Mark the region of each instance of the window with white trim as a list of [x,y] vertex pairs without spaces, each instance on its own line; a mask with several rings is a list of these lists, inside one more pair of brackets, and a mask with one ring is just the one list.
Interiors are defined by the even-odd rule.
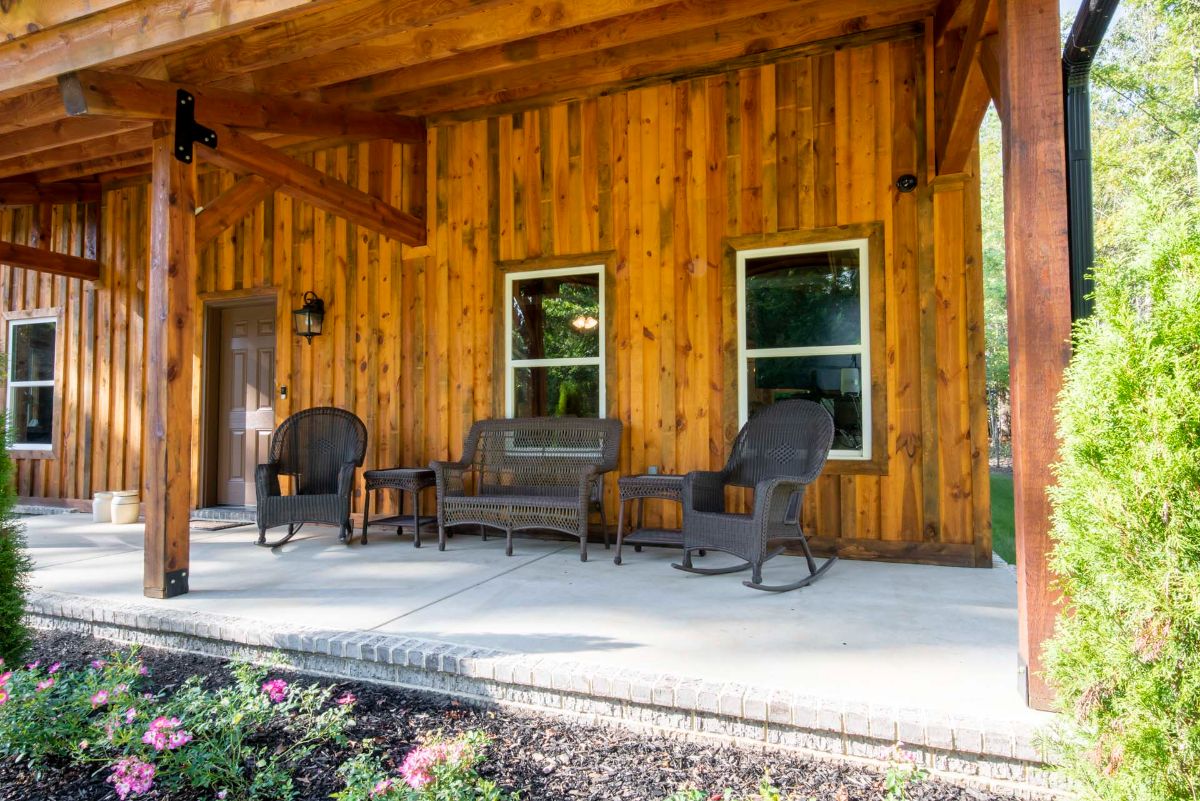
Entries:
[[872,430],[869,299],[868,238],[831,242],[738,251],[737,256],[739,418],[742,423],[759,407],[784,399],[801,398],[821,403],[832,415],[836,431],[830,459],[871,460]]
[[505,295],[508,305],[505,332],[506,414],[511,417],[548,416],[603,417],[605,406],[604,363],[605,342],[603,265],[506,273]]
[[14,450],[52,450],[53,439],[55,387],[56,319],[52,318],[10,319],[8,333],[7,399],[6,404],[10,441],[9,447]]

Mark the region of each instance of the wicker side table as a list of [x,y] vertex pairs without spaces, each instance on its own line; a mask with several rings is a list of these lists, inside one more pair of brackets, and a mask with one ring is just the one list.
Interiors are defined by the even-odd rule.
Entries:
[[[365,499],[361,539],[363,544],[367,544],[367,534],[368,526],[372,521],[377,525],[396,525],[397,535],[401,534],[405,525],[413,527],[414,547],[421,547],[420,531],[422,526],[436,523],[436,516],[420,516],[420,494],[422,490],[435,487],[435,475],[433,470],[425,468],[392,468],[366,471],[364,475],[367,495]],[[385,489],[400,490],[398,514],[373,521],[370,520],[372,492]],[[403,513],[403,502],[405,493],[411,497],[411,514],[406,517]]]
[[[639,552],[644,545],[654,546],[683,547],[682,531],[674,529],[644,529],[644,503],[646,499],[658,499],[682,503],[683,476],[662,474],[644,474],[618,478],[619,506],[616,552],[614,559],[616,566],[622,563],[622,544],[632,544]],[[624,530],[625,507],[629,501],[637,501],[637,523],[627,536]]]

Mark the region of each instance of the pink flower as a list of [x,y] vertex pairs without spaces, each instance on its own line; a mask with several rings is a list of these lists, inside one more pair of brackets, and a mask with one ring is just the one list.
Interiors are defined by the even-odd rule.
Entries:
[[123,801],[128,797],[140,795],[149,791],[152,787],[155,774],[155,766],[151,763],[143,762],[135,757],[124,759],[112,766],[112,773],[106,781],[112,784],[119,798]]
[[100,670],[104,668],[107,663],[102,659],[96,659],[91,662],[90,665],[94,670]]
[[124,719],[126,724],[131,724],[137,715],[137,711],[134,707],[130,707],[125,711],[124,715]]
[[48,669],[48,674],[51,675],[55,674],[59,670],[61,666],[61,662],[54,662]]
[[409,752],[405,758],[400,768],[400,772],[407,784],[414,789],[419,789],[432,781],[430,769],[440,761],[441,754],[435,748],[419,747]]
[[351,692],[347,692],[335,700],[335,703],[339,705],[344,706],[355,703],[357,699],[355,695]]
[[270,699],[274,703],[281,703],[287,698],[288,686],[287,682],[282,679],[273,679],[263,683],[261,689]]
[[217,793],[216,798],[220,801],[224,801],[227,797],[227,790],[222,790]]
[[394,786],[394,780],[389,778],[378,781],[369,794],[372,798],[384,795]]
[[91,697],[91,701],[93,708],[107,704],[109,699],[109,692],[103,689],[98,691]]
[[152,721],[142,738],[143,743],[152,746],[155,751],[172,750],[182,747],[193,739],[191,735],[185,731],[177,728],[182,722],[177,718],[168,718],[161,716]]
[[124,683],[120,683],[114,686],[113,693],[115,695],[123,694],[128,690],[128,685]]
[[139,663],[138,668],[138,674],[141,676],[148,676],[149,672],[145,665]]
[[36,690],[40,692],[41,691],[48,689],[54,686],[55,682],[55,678],[49,678],[40,682],[36,686]]
[[0,687],[0,705],[3,705],[8,699],[9,695],[7,691]]
[[12,675],[12,671],[6,671],[0,675],[0,686],[4,686]]
[[30,663],[25,666],[26,670],[33,670],[39,667],[40,663],[40,660],[35,660],[34,662]]
[[89,741],[85,739],[79,742],[78,746],[80,750],[87,750],[90,745]]

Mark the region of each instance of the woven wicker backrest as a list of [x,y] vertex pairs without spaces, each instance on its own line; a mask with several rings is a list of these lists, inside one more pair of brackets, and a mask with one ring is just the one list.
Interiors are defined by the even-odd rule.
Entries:
[[353,413],[334,407],[316,407],[299,412],[287,418],[273,434],[270,449],[270,462],[278,464],[280,473],[295,476],[297,480],[296,494],[335,494],[338,490],[338,472],[344,462],[353,462],[360,467],[365,457],[367,434],[365,424]]
[[796,478],[806,483],[813,481],[820,473],[828,456],[834,438],[834,422],[828,411],[820,404],[803,400],[784,400],[767,406],[755,412],[738,434],[725,469],[726,484],[753,488],[760,480],[783,476]]
[[595,467],[599,473],[616,469],[622,429],[620,420],[540,417],[484,420],[475,423],[468,434],[463,460],[471,462],[476,473],[478,492],[491,495],[570,496],[578,491],[580,467]]

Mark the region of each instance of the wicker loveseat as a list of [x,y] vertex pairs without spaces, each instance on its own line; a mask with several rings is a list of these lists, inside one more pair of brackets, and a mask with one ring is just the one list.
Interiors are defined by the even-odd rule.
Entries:
[[506,554],[512,556],[514,532],[526,530],[553,530],[580,538],[580,560],[587,561],[588,512],[598,506],[607,547],[608,533],[603,511],[603,475],[616,468],[622,429],[620,420],[565,418],[519,418],[478,421],[470,428],[460,462],[432,462],[436,477],[439,550],[445,550],[447,527],[472,524],[504,530],[506,537]]

